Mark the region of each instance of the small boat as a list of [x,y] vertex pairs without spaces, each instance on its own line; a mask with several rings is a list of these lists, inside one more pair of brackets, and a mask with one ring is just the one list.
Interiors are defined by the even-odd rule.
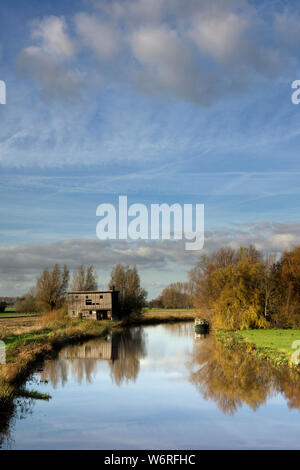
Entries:
[[196,333],[207,333],[209,330],[209,323],[206,319],[200,318],[196,318],[194,324],[194,326]]

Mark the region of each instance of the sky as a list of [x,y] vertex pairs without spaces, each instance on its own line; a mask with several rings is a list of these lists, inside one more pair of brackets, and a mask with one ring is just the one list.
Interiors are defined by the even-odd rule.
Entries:
[[[228,244],[235,248],[252,244],[263,251],[280,252],[299,243],[300,227],[299,215],[300,195],[299,179],[300,107],[291,103],[291,83],[299,78],[300,5],[297,1],[187,0],[2,0],[0,7],[0,80],[5,81],[7,90],[6,105],[0,105],[0,274],[0,295],[20,295],[31,287],[42,270],[57,263],[66,263],[72,271],[81,264],[94,264],[98,273],[99,287],[107,287],[112,266],[118,262],[137,265],[144,286],[152,299],[170,282],[184,279],[201,254]],[[145,240],[99,240],[96,235],[96,207],[103,203],[117,204],[119,195],[127,195],[129,204],[141,203],[149,207],[154,203],[205,204],[205,241],[203,250],[186,252],[183,241]]]

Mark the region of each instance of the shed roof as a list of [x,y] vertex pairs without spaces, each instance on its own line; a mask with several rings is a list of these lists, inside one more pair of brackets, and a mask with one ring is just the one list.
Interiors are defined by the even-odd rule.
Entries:
[[96,290],[98,291],[70,291],[66,294],[98,294],[109,293],[118,292],[120,291],[114,290],[104,290],[100,291]]

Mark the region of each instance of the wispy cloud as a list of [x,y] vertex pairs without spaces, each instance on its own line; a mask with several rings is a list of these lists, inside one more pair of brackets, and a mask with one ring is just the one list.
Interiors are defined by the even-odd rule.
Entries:
[[242,196],[238,203],[253,198],[268,198],[285,196],[298,197],[300,193],[299,181],[300,171],[256,172],[193,172],[185,171],[183,175],[179,173],[169,164],[158,168],[146,167],[131,172],[130,168],[112,172],[110,166],[101,173],[101,184],[99,184],[99,174],[92,169],[75,173],[70,176],[66,170],[60,174],[56,173],[52,175],[28,173],[24,174],[13,172],[7,172],[1,186],[0,193],[4,194],[20,192],[25,192],[30,189],[34,191],[44,191],[43,199],[59,193],[63,195],[93,195],[97,201],[97,195],[104,196],[111,194],[113,198],[117,200],[117,195],[122,193],[130,195],[132,200],[137,197],[141,200],[146,197],[151,200],[154,181],[156,185],[155,199],[159,196],[183,197],[188,196],[200,197],[207,196],[218,198],[224,197]]
[[[79,12],[68,18],[50,16],[32,23],[32,44],[23,49],[20,58],[20,69],[40,81],[45,89],[68,96],[81,88],[83,76],[77,71],[85,66],[85,76],[89,77],[90,68],[99,69],[101,76],[106,75],[105,64],[121,54],[122,76],[114,76],[118,82],[131,76],[140,89],[148,93],[166,93],[207,106],[217,101],[226,94],[239,93],[260,78],[273,79],[286,73],[286,68],[297,67],[298,57],[291,45],[300,24],[299,17],[287,9],[282,13],[275,11],[267,20],[251,2],[191,1],[187,8],[184,1],[151,1],[151,7],[143,0],[128,0],[126,1],[98,2],[101,13]],[[80,63],[81,53],[84,49],[91,52],[89,68]],[[77,57],[77,68],[72,61]],[[66,31],[72,27],[72,35]]]

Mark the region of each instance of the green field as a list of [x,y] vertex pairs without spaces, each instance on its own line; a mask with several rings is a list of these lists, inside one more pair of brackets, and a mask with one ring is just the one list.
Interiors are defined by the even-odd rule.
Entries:
[[[292,355],[298,351],[299,351],[298,357],[299,359],[300,352],[300,330],[288,329],[254,329],[256,330],[226,331],[222,330],[217,332],[218,339],[226,346],[249,344],[254,346],[256,356],[261,359],[269,359],[277,365],[292,364]],[[297,340],[299,343],[295,344]]]
[[0,319],[3,318],[13,318],[30,317],[35,317],[41,315],[38,313],[22,313],[16,312],[14,308],[12,307],[7,307],[5,310],[5,312],[1,312],[0,315]]
[[280,329],[269,329],[265,330],[243,330],[238,333],[243,337],[245,341],[253,343],[259,347],[265,347],[275,349],[278,351],[291,355],[296,350],[292,348],[293,341],[300,340],[300,330],[295,330],[291,329],[286,330]]

